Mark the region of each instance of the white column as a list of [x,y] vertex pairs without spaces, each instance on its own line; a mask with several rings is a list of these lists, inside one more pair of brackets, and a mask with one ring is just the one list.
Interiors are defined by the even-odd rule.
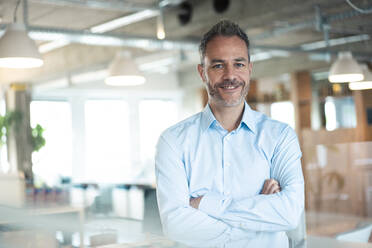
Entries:
[[130,138],[131,150],[130,152],[131,156],[131,171],[135,176],[140,170],[141,172],[142,167],[140,151],[140,135],[139,137],[140,131],[139,109],[139,105],[140,99],[137,97],[130,97],[128,98],[129,110],[129,117],[130,135],[129,140]]
[[74,96],[70,98],[71,107],[72,123],[72,182],[84,181],[85,179],[85,119],[85,99],[83,98]]

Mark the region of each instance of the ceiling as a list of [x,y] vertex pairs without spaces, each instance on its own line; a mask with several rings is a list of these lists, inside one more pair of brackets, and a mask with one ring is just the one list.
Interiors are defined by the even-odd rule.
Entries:
[[[29,34],[43,51],[44,67],[37,69],[20,70],[14,69],[0,69],[0,82],[5,84],[13,82],[25,82],[37,84],[66,75],[94,70],[102,70],[107,66],[117,52],[123,49],[130,50],[133,57],[145,73],[150,72],[184,71],[193,70],[198,62],[197,48],[201,35],[220,19],[227,18],[236,22],[247,32],[252,44],[251,52],[254,62],[254,77],[272,76],[297,70],[327,70],[339,51],[349,50],[361,62],[372,62],[372,13],[364,14],[351,7],[346,0],[275,0],[233,0],[192,0],[188,1],[176,0],[30,0],[19,6],[16,16],[18,22],[25,22],[28,26]],[[104,32],[93,31],[92,27],[126,16],[132,16],[147,9],[148,17],[133,23]],[[0,16],[3,30],[13,19],[17,0],[0,0]],[[156,38],[157,20],[159,13],[163,13],[166,37],[163,41]],[[352,4],[364,10],[372,8],[372,0],[351,0]],[[192,9],[190,22],[181,24],[179,15],[187,15],[187,8]],[[215,4],[223,5],[227,3],[227,8],[220,13],[216,12]],[[43,49],[57,42],[65,44],[51,49]]]

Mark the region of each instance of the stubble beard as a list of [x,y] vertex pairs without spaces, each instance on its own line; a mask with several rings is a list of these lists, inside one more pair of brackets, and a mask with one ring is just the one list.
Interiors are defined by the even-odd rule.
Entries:
[[[240,105],[244,100],[249,90],[249,83],[247,84],[248,83],[242,81],[240,82],[236,80],[225,80],[225,81],[215,84],[213,88],[209,81],[206,83],[206,87],[208,94],[210,103],[214,103],[220,106],[227,107],[234,107]],[[240,93],[240,96],[236,99],[224,99],[220,93],[218,89],[219,88],[226,86],[238,86],[242,87],[242,89]]]

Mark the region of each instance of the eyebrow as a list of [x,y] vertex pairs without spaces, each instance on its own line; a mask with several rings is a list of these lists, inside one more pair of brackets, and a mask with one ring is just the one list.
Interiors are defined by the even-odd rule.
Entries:
[[225,61],[226,60],[218,59],[212,59],[211,63],[213,64],[216,63],[224,63]]
[[247,59],[243,57],[239,57],[239,58],[234,59],[234,61],[238,61],[236,62],[243,61],[247,61]]
[[[211,62],[212,64],[217,63],[224,63],[225,61],[226,60],[218,59],[212,59]],[[234,61],[236,62],[247,61],[247,59],[243,57],[237,57],[239,58],[235,58]]]

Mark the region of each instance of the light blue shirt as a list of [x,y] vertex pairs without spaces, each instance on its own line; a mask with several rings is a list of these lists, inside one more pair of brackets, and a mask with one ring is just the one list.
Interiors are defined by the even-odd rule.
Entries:
[[[286,124],[273,120],[261,113],[252,111],[246,102],[241,122],[236,130],[229,132],[223,128],[215,118],[208,104],[203,111],[167,129],[160,137],[157,145],[156,162],[157,193],[159,209],[164,233],[171,239],[193,247],[288,247],[288,239],[284,231],[296,228],[304,207],[304,183],[301,166],[301,152],[295,131]],[[277,180],[281,187],[281,192],[269,195],[260,194],[265,180],[272,178]],[[189,198],[203,196],[198,209],[192,208],[189,204]]]

